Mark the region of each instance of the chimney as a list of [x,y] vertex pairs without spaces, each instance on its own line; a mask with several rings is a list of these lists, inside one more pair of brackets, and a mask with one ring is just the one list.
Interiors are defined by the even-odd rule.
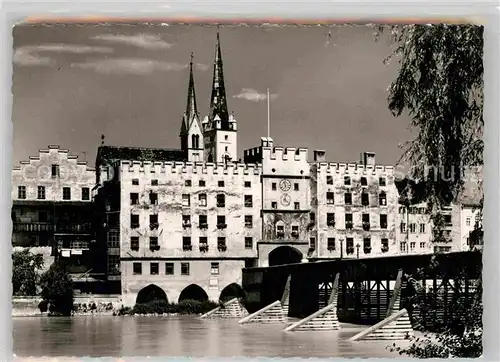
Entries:
[[313,151],[314,157],[314,162],[325,162],[325,151],[323,150],[315,150]]
[[371,152],[363,152],[361,158],[361,163],[365,166],[375,166],[375,153]]

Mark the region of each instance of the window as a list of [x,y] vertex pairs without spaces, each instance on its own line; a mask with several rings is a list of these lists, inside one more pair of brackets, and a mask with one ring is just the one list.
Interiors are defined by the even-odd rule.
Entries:
[[132,214],[130,218],[131,222],[131,227],[132,229],[139,228],[140,224],[139,223],[139,215]]
[[344,179],[344,185],[348,186],[351,185],[351,180],[349,176],[345,176]]
[[63,200],[71,200],[71,188],[69,187],[63,187]]
[[380,177],[379,180],[379,186],[386,186],[386,179],[384,177]]
[[470,226],[471,224],[471,219],[472,218],[468,217],[466,219],[466,226]]
[[191,216],[189,215],[182,215],[182,224],[184,228],[191,227]]
[[387,199],[386,194],[385,192],[381,192],[379,195],[379,205],[382,206],[386,206],[387,204]]
[[158,275],[159,273],[159,263],[155,262],[151,262],[153,263],[150,263],[150,275]]
[[370,230],[370,215],[368,214],[362,214],[362,226],[363,230],[368,231]]
[[217,194],[216,199],[217,207],[221,208],[225,207],[225,195],[223,194]]
[[309,215],[310,219],[310,222],[313,223],[315,222],[315,213],[311,212]]
[[228,135],[225,135],[224,138],[226,142],[228,139]]
[[410,251],[414,251],[415,249],[416,243],[414,242],[410,242]]
[[199,206],[201,206],[206,207],[207,205],[207,195],[205,194],[199,194]]
[[327,226],[331,227],[335,227],[335,214],[333,213],[327,213]]
[[190,267],[189,263],[181,263],[181,275],[189,275],[190,273]]
[[253,247],[253,238],[251,237],[245,237],[245,249],[252,249]]
[[317,249],[316,248],[316,239],[314,237],[310,237],[309,248],[313,250]]
[[174,275],[174,263],[165,263],[165,275]]
[[362,205],[365,206],[369,206],[369,197],[368,193],[363,192],[361,195],[362,197]]
[[252,228],[253,226],[253,219],[252,215],[245,215],[245,227],[248,228]]
[[200,229],[203,229],[208,227],[207,216],[208,215],[199,215],[199,225]]
[[245,181],[244,183],[244,187],[247,188],[251,188],[251,182],[249,181]]
[[330,251],[332,251],[336,249],[335,238],[331,237],[330,236],[327,240],[327,249]]
[[224,181],[218,181],[218,187],[224,187],[225,183],[224,185]]
[[363,250],[365,254],[367,254],[371,253],[371,239],[369,238],[364,238],[363,241]]
[[425,233],[426,225],[422,223],[421,225],[420,223],[420,233]]
[[400,231],[401,233],[405,233],[406,231],[406,225],[405,223],[401,223],[400,226]]
[[192,249],[191,238],[189,237],[183,237],[183,251],[191,251]]
[[226,220],[225,215],[218,215],[217,218],[217,228],[221,229],[226,228]]
[[294,183],[294,191],[299,191],[299,183]]
[[131,244],[131,250],[138,251],[139,249],[139,237],[134,236],[133,238],[132,236],[130,240]]
[[410,233],[416,233],[416,231],[417,227],[415,223],[410,223],[409,226],[410,229]]
[[132,179],[132,185],[139,185],[139,179]]
[[349,255],[354,253],[354,239],[352,238],[346,238],[346,253]]
[[244,201],[245,207],[253,207],[253,200],[252,195],[245,195],[244,197]]
[[344,201],[346,205],[351,205],[352,203],[352,194],[350,193],[345,193],[344,197]]
[[152,205],[157,205],[158,203],[158,194],[156,193],[152,193],[152,191],[149,195],[150,203]]
[[333,185],[333,177],[331,176],[327,176],[327,177],[326,181],[327,185]]
[[133,205],[137,205],[139,202],[139,194],[137,193],[130,193],[130,204]]
[[158,241],[158,237],[153,237],[153,236],[149,238],[150,243],[150,247],[151,249],[155,249],[159,246]]
[[282,224],[278,224],[277,226],[276,224],[277,237],[279,238],[283,238],[284,236],[284,225]]
[[206,185],[205,181],[203,180],[199,180],[199,187],[205,187]]
[[272,210],[273,209],[277,209],[277,202],[272,202],[271,205]]
[[217,262],[213,263],[211,263],[211,270],[210,274],[213,275],[218,275],[219,273],[219,263]]
[[82,190],[82,200],[90,200],[90,189],[86,187],[83,187]]
[[419,245],[421,249],[425,248],[426,247],[426,243],[424,242],[420,242],[420,245]]
[[274,191],[277,190],[277,185],[274,181],[271,186],[272,186],[272,190]]
[[217,238],[217,242],[218,250],[221,251],[225,251],[226,249],[226,238],[224,237],[219,237]]
[[190,195],[188,194],[183,194],[182,197],[182,206],[188,207],[189,205],[190,207]]
[[185,186],[187,187],[191,187],[192,185],[192,184],[191,180],[185,180]]
[[37,193],[37,198],[41,200],[42,200],[46,198],[45,187],[46,186],[38,186]]
[[120,247],[120,243],[119,239],[120,239],[118,230],[109,230],[107,236],[107,240],[108,248],[118,248]]
[[444,222],[445,226],[451,226],[452,224],[452,219],[451,215],[444,215]]
[[54,178],[59,176],[60,175],[59,170],[59,165],[53,164],[51,168],[51,176]]
[[296,225],[292,225],[292,237],[295,237],[293,238],[298,239],[299,235],[299,227]]
[[151,185],[154,186],[158,186],[158,180],[156,179],[152,179],[151,181]]
[[153,230],[158,229],[159,225],[158,220],[158,215],[156,214],[152,214],[150,215],[149,216],[150,230]]
[[407,248],[407,243],[405,242],[400,242],[400,251],[402,252],[406,252]]
[[360,182],[362,186],[367,186],[367,178],[365,177],[361,177]]
[[138,275],[142,274],[142,263],[133,263],[133,273],[134,275]]
[[18,186],[18,199],[26,199],[26,186]]
[[334,204],[334,193],[332,192],[327,192],[326,196],[327,202],[327,204]]
[[381,251],[384,252],[388,252],[389,250],[389,242],[387,238],[382,238],[381,241]]
[[294,209],[296,210],[300,210],[300,203],[298,202],[294,202]]
[[388,215],[382,214],[380,216],[380,228],[383,229],[387,229],[388,225],[387,216]]
[[405,207],[399,207],[399,214],[404,214],[405,212]]
[[352,229],[353,227],[353,215],[351,214],[345,214],[345,228],[348,229]]

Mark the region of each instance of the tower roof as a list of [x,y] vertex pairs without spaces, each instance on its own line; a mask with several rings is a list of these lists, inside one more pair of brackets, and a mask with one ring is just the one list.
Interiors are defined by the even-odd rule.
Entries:
[[221,51],[220,42],[219,30],[217,28],[217,36],[215,53],[213,73],[213,80],[211,98],[209,116],[209,120],[212,121],[218,116],[223,124],[229,122],[229,114],[227,104],[226,94],[224,81],[223,66],[222,55]]
[[194,79],[193,68],[193,53],[191,53],[188,92],[186,108],[182,122],[181,127],[181,136],[187,134],[192,122],[196,119],[197,122],[199,122],[198,112],[197,107],[196,96]]

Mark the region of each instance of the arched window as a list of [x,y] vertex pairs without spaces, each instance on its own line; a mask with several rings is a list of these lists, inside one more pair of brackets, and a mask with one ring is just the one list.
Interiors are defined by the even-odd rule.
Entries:
[[195,144],[196,144],[196,135],[192,135],[191,149],[192,148],[197,148]]

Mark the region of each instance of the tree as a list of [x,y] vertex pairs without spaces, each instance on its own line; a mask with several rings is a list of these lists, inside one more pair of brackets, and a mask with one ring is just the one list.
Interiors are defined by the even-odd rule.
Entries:
[[13,295],[20,296],[35,296],[37,293],[37,287],[39,279],[39,274],[36,272],[43,268],[44,264],[43,256],[40,254],[32,254],[28,248],[21,251],[17,251],[12,254],[12,277]]
[[42,289],[41,294],[44,301],[48,302],[49,306],[49,312],[53,315],[71,315],[73,308],[74,296],[73,287],[73,283],[68,271],[67,265],[60,259],[57,259],[51,266],[42,276],[40,282]]
[[[385,61],[398,57],[400,67],[396,78],[389,87],[389,108],[396,118],[406,113],[410,116],[412,128],[417,132],[416,138],[404,145],[404,153],[401,160],[411,165],[409,178],[418,181],[431,210],[433,220],[438,232],[441,221],[439,210],[460,198],[465,182],[464,171],[472,167],[483,166],[483,136],[483,27],[474,25],[438,25],[402,25],[377,27],[378,38],[388,29],[395,49]],[[416,339],[410,348],[399,352],[417,357],[479,357],[482,350],[482,315],[481,292],[474,303],[466,309],[462,300],[456,300],[457,320],[437,335],[437,341],[426,338],[422,340]],[[477,222],[474,234],[476,244],[482,239],[482,224]],[[478,207],[482,214],[483,194]]]

